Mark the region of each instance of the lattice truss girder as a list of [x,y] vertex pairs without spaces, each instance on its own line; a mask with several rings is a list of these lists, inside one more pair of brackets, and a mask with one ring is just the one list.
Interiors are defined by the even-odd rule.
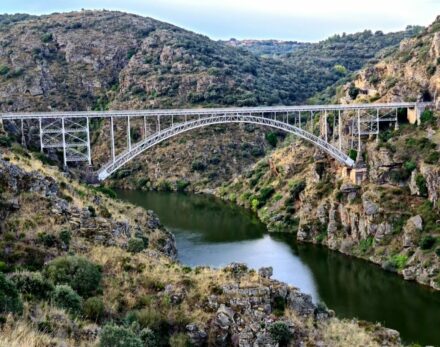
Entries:
[[50,119],[40,118],[40,144],[41,150],[53,148],[62,150],[63,154],[64,163],[66,166],[68,162],[81,162],[85,161],[91,163],[90,146],[89,119],[85,117],[83,118],[64,118]]

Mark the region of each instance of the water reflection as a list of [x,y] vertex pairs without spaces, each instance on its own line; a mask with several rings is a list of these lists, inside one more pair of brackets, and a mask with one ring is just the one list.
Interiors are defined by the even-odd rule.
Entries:
[[322,300],[340,316],[350,318],[355,317],[374,322],[383,322],[386,326],[398,330],[405,341],[440,346],[440,294],[413,283],[406,282],[396,275],[384,271],[373,264],[357,259],[348,257],[321,247],[305,244],[298,245],[290,235],[268,235],[264,225],[251,213],[238,207],[227,204],[212,197],[178,194],[150,192],[117,192],[121,198],[157,212],[163,224],[175,234],[179,253],[179,258],[182,262],[191,266],[201,265],[222,266],[234,261],[247,263],[251,267],[274,266],[274,278],[291,284],[312,295],[315,301]]

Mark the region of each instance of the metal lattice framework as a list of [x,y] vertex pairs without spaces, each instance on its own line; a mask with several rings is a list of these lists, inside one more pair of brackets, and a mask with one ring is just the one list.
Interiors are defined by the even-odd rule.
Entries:
[[[25,128],[30,130],[30,124],[37,123],[41,151],[54,149],[62,151],[65,167],[71,162],[85,162],[92,166],[91,130],[90,121],[97,118],[109,121],[109,138],[111,157],[109,161],[97,170],[98,179],[103,180],[144,151],[165,140],[191,130],[217,124],[245,123],[265,126],[285,131],[307,141],[334,158],[343,165],[353,167],[354,161],[346,154],[349,149],[361,150],[362,138],[366,136],[378,136],[382,122],[398,125],[398,109],[405,109],[414,112],[418,120],[422,109],[432,105],[427,103],[388,103],[383,104],[317,105],[261,107],[186,109],[115,111],[99,112],[95,111],[69,112],[21,113],[0,114],[0,122],[20,122],[22,141],[25,146]],[[127,144],[117,155],[116,132],[121,132],[115,124],[120,126],[122,121]],[[141,139],[132,139],[133,127],[142,133]]]

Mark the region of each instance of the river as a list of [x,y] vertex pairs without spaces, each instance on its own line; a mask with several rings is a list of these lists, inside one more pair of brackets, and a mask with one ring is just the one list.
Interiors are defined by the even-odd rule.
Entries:
[[304,292],[310,294],[316,302],[321,301],[336,312],[338,317],[351,318],[355,317],[372,322],[379,322],[388,327],[398,330],[406,343],[415,342],[420,344],[440,346],[440,293],[404,280],[395,274],[383,270],[377,266],[366,261],[346,256],[319,246],[294,242],[292,235],[268,234],[265,227],[253,213],[210,196],[169,193],[133,191],[118,191],[118,198],[155,211],[164,225],[175,235],[180,261],[188,266],[206,265],[217,267],[223,266],[231,262],[243,262],[256,269],[262,266],[273,266],[273,278],[283,281],[299,288]]

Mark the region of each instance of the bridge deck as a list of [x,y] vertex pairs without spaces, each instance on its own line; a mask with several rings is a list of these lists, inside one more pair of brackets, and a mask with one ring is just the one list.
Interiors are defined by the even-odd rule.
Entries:
[[48,112],[10,113],[6,113],[0,114],[0,119],[5,120],[35,119],[66,118],[101,118],[116,117],[139,116],[149,116],[153,117],[160,116],[202,116],[221,115],[271,113],[308,112],[364,110],[372,110],[398,108],[421,108],[432,104],[430,103],[400,102],[394,103],[353,104],[343,105],[338,104],[330,105],[311,105],[287,106],[240,107],[216,108],[169,109],[130,110],[94,111],[74,111],[64,112],[52,111]]

